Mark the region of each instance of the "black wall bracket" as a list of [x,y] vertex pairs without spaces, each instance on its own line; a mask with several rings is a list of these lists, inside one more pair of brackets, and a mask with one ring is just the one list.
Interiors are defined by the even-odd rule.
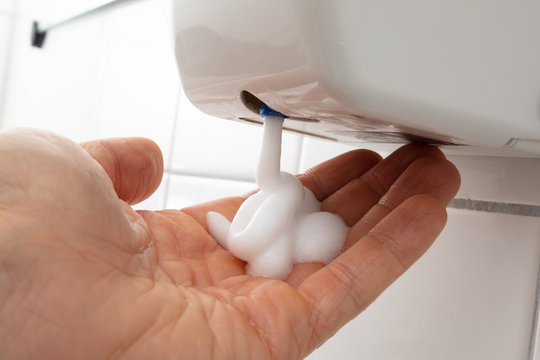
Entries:
[[39,23],[36,21],[34,21],[32,27],[31,43],[33,47],[40,48],[42,48],[45,42],[47,35],[47,31],[44,31],[40,30]]

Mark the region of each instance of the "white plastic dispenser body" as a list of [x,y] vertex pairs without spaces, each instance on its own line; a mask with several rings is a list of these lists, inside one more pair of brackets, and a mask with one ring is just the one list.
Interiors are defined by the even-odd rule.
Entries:
[[174,31],[177,61],[185,92],[190,100],[202,111],[218,117],[260,122],[260,118],[245,107],[239,95],[245,90],[291,118],[285,122],[284,128],[349,143],[423,141],[453,146],[465,150],[480,147],[489,153],[512,153],[511,147],[534,155],[540,153],[540,2],[521,0],[503,2],[459,0],[440,2],[421,0],[415,2],[351,0],[278,0],[269,2],[244,0],[174,0]]

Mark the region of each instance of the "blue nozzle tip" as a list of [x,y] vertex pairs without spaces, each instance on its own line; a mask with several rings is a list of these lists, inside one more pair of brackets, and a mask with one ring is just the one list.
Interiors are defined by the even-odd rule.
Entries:
[[262,103],[260,109],[260,115],[263,116],[276,117],[287,118],[287,116],[277,111],[272,109],[269,107],[264,103]]

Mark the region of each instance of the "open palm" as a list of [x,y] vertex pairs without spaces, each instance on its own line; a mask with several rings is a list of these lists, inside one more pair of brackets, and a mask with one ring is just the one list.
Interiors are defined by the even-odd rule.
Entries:
[[373,152],[357,150],[328,161],[299,176],[301,180],[323,203],[323,209],[340,215],[351,227],[343,254],[327,266],[313,263],[296,265],[286,282],[245,275],[245,264],[220,247],[207,232],[205,221],[207,211],[218,211],[231,219],[245,197],[227,198],[181,210],[135,211],[129,207],[149,196],[159,184],[163,170],[161,155],[155,143],[142,139],[112,139],[86,143],[81,146],[50,134],[28,130],[17,130],[0,134],[0,358],[81,358],[290,359],[303,358],[365,308],[427,249],[443,228],[446,218],[445,206],[459,188],[459,173],[437,148],[421,145],[406,145],[384,160]]

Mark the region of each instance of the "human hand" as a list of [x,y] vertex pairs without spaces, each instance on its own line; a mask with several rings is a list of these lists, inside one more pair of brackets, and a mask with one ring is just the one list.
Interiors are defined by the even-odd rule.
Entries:
[[134,211],[129,205],[142,201],[156,189],[161,179],[163,167],[160,151],[154,143],[143,139],[115,139],[90,142],[81,146],[53,135],[27,130],[0,133],[0,358],[59,358],[226,359],[303,358],[364,309],[388,286],[424,253],[443,228],[446,218],[445,207],[459,187],[459,173],[435,147],[409,144],[382,161],[375,153],[362,150],[353,151],[317,166],[299,178],[322,201],[324,210],[339,214],[351,228],[343,253],[327,266],[313,263],[296,265],[285,282],[245,275],[245,264],[217,245],[207,232],[205,218],[208,211],[218,211],[231,219],[245,197],[232,197],[180,210]]

